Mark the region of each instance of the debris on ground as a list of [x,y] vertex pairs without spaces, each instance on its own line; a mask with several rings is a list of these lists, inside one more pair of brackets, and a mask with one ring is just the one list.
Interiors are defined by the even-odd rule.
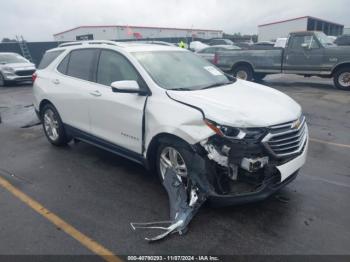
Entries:
[[171,234],[176,233],[182,234],[186,233],[189,224],[198,211],[201,206],[206,200],[207,196],[204,192],[200,191],[198,187],[192,186],[190,190],[182,183],[180,179],[172,169],[168,169],[165,174],[163,185],[168,193],[170,210],[170,219],[166,221],[139,223],[130,223],[133,230],[142,229],[159,230],[161,233],[152,237],[146,237],[145,239],[151,242],[160,240]]
[[275,199],[281,202],[286,204],[289,203],[290,199],[288,197],[278,194],[276,194],[275,197]]

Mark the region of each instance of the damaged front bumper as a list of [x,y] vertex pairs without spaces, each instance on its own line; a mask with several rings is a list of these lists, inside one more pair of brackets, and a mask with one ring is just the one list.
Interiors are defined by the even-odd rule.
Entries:
[[[272,129],[274,139],[267,141],[263,138],[258,141],[233,141],[216,135],[197,145],[197,152],[206,158],[208,162],[207,175],[204,179],[208,180],[210,185],[210,190],[207,189],[208,195],[208,199],[214,206],[225,206],[250,203],[263,200],[282,188],[295,179],[299,170],[305,164],[308,148],[308,131],[306,123],[302,123],[300,128],[290,131],[289,130],[281,132],[282,128],[278,127],[278,133]],[[271,152],[271,148],[279,153],[284,152],[282,158]],[[269,132],[265,137],[272,137]]]

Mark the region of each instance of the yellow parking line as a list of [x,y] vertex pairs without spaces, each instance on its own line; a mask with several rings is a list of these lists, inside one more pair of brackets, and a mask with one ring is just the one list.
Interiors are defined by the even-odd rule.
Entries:
[[56,215],[47,209],[39,203],[15,187],[9,182],[5,178],[0,177],[0,186],[1,186],[38,213],[44,217],[56,226],[61,229],[79,242],[94,253],[100,256],[105,260],[109,262],[121,262],[122,260],[110,251],[95,241],[79,231]]
[[350,148],[350,145],[344,144],[335,143],[322,140],[311,138],[310,137],[310,141],[316,142],[319,143],[327,144],[340,147],[346,148]]

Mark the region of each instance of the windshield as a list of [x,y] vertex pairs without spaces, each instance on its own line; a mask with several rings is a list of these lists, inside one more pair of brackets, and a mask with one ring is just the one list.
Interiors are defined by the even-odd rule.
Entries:
[[321,45],[325,47],[328,46],[333,46],[336,44],[332,43],[332,41],[322,32],[315,32],[315,34],[317,38],[321,44]]
[[28,61],[26,59],[19,55],[15,54],[0,54],[0,63],[28,63]]
[[207,61],[196,55],[190,52],[184,51],[151,51],[149,52],[138,52],[132,53],[150,75],[155,82],[161,87],[168,90],[196,90],[229,84],[233,82],[220,70]]

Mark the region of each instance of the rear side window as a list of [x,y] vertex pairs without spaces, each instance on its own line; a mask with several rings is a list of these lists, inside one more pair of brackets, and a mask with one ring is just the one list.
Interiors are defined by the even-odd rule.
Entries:
[[38,69],[43,69],[49,66],[64,50],[60,50],[56,51],[46,52],[43,57],[38,67]]
[[57,68],[57,70],[63,74],[67,74],[68,63],[69,61],[70,54],[68,54],[61,62]]
[[94,81],[93,76],[94,69],[98,51],[97,49],[78,49],[80,50],[75,50],[71,52],[68,65],[67,72],[66,74],[70,76],[90,81]]

